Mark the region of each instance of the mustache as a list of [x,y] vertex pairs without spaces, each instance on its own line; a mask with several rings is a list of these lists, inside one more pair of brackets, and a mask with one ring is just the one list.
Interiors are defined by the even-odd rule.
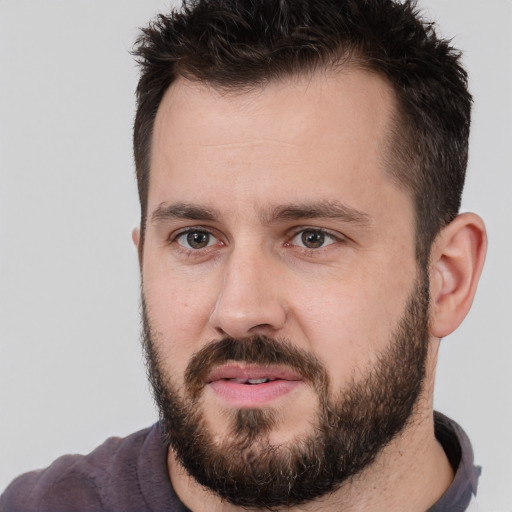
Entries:
[[185,372],[185,387],[191,394],[193,399],[197,399],[203,388],[207,378],[214,368],[230,362],[241,362],[263,366],[268,365],[276,365],[289,367],[298,373],[303,379],[314,387],[318,393],[325,394],[328,384],[328,376],[323,364],[311,353],[293,346],[289,340],[282,338],[276,339],[261,335],[240,339],[228,337],[210,343],[193,354]]

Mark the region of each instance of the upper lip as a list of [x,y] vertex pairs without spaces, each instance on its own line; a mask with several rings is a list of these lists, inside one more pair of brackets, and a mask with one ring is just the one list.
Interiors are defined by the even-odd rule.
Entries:
[[242,380],[266,378],[273,380],[279,379],[293,381],[303,380],[299,373],[288,367],[273,365],[268,366],[254,365],[248,365],[232,363],[227,364],[217,367],[207,376],[206,383],[226,379],[238,379]]

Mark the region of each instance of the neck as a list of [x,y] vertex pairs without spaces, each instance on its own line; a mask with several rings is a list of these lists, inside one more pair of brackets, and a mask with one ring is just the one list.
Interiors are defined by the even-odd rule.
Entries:
[[[400,510],[407,510],[411,512],[424,512],[438,500],[449,486],[453,479],[453,471],[441,446],[435,437],[432,407],[428,406],[425,411],[417,412],[402,433],[383,449],[374,462],[360,474],[345,483],[338,489],[330,494],[312,502],[292,507],[279,507],[272,510],[282,512],[336,511],[351,512],[359,511],[370,512],[378,512]],[[177,494],[189,509],[195,512],[231,512],[263,509],[251,509],[239,507],[230,504],[197,483],[181,466],[170,450],[168,460],[169,477]]]

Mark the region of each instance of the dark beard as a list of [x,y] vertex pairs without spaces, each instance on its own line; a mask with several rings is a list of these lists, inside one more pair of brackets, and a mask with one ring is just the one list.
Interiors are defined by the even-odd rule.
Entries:
[[[240,506],[270,508],[297,505],[314,499],[336,490],[343,483],[369,466],[381,450],[405,428],[412,415],[423,384],[428,344],[428,313],[429,307],[428,278],[424,275],[411,294],[402,318],[389,346],[379,357],[376,365],[361,379],[335,394],[330,390],[329,379],[324,366],[310,353],[295,348],[290,342],[263,337],[235,340],[229,338],[210,343],[192,356],[186,371],[183,398],[173,383],[156,350],[145,305],[143,300],[143,336],[148,372],[166,438],[186,471],[198,482],[232,504]],[[228,361],[240,361],[262,365],[283,365],[293,368],[315,389],[319,400],[319,411],[312,432],[284,445],[272,445],[266,435],[279,420],[272,409],[233,410],[231,424],[222,442],[215,442],[204,418],[200,403],[204,379],[213,367]]]

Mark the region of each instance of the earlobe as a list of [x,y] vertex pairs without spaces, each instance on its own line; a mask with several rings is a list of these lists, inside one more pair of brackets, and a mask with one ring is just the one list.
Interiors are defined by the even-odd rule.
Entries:
[[134,244],[137,249],[139,248],[140,236],[140,229],[141,228],[137,227],[132,230],[132,240]]
[[441,230],[432,248],[430,268],[431,317],[430,322],[430,333],[437,338],[445,337],[456,329],[464,319],[470,308],[475,294],[479,278],[482,270],[487,248],[487,237],[484,223],[480,217],[472,213],[465,213],[458,216],[447,226]]
[[132,240],[137,250],[140,270],[141,269],[142,271],[143,251],[143,245],[141,239],[141,232],[139,227],[137,227],[132,230]]

